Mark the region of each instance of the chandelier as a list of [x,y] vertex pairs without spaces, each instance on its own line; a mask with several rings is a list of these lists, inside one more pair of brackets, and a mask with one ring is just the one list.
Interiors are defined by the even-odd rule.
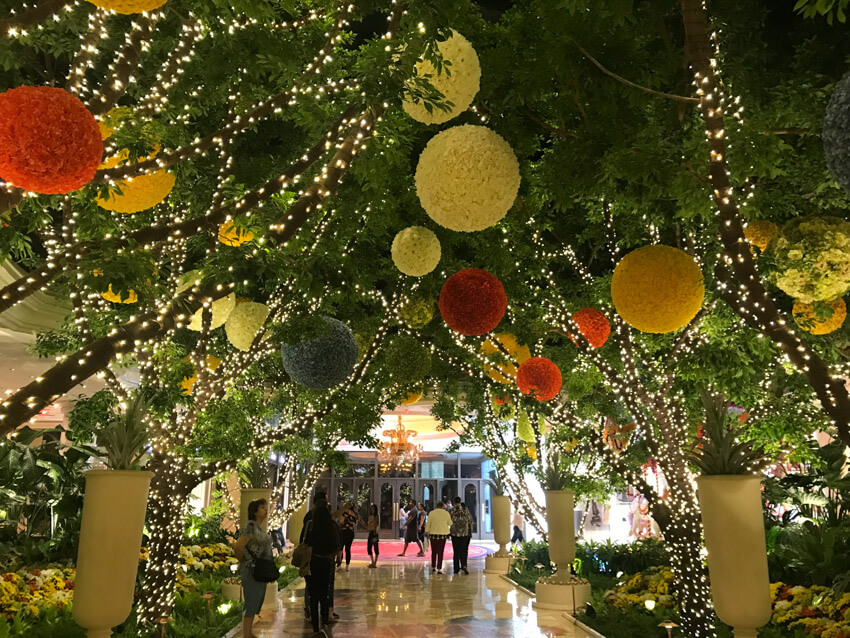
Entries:
[[382,471],[396,470],[401,471],[411,471],[418,460],[422,451],[422,446],[410,440],[417,436],[417,431],[406,429],[402,423],[402,416],[398,414],[398,425],[393,429],[387,429],[382,432],[382,436],[389,437],[389,441],[382,441],[379,445],[377,452],[378,461]]

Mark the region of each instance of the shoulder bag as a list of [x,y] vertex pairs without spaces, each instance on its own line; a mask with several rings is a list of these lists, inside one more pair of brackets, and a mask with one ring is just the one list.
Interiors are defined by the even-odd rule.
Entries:
[[246,546],[246,551],[250,554],[254,561],[254,566],[252,571],[252,575],[255,580],[259,582],[268,583],[276,581],[279,576],[279,572],[274,560],[259,557]]

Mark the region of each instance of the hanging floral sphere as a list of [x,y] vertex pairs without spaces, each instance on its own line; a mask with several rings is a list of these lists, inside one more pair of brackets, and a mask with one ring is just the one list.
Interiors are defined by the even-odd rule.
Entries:
[[423,345],[416,339],[408,335],[399,335],[393,338],[386,351],[386,367],[391,374],[395,382],[403,384],[415,383],[420,381],[429,373],[431,366],[431,354],[428,348]]
[[612,300],[616,310],[626,323],[643,332],[663,334],[675,331],[685,326],[698,312],[703,302],[704,292],[702,273],[693,258],[679,249],[663,245],[650,245],[636,249],[625,256],[616,266],[611,283]]
[[562,375],[557,365],[547,358],[541,357],[532,357],[519,366],[516,378],[517,387],[524,394],[531,394],[539,401],[548,401],[556,397],[560,391],[562,384]]
[[451,230],[467,232],[479,231],[494,225],[504,217],[515,201],[520,183],[519,165],[511,147],[502,137],[486,127],[471,125],[462,125],[445,130],[432,138],[420,156],[415,176],[416,188],[422,207],[435,222]]
[[768,249],[772,257],[773,268],[767,275],[786,294],[805,303],[820,301],[830,302],[850,290],[850,222],[836,217],[815,217],[797,218],[785,224],[779,233],[771,242]]
[[254,302],[248,299],[238,299],[233,309],[225,323],[225,332],[231,344],[236,348],[243,351],[248,351],[253,343],[255,336],[265,322],[269,314],[269,308],[264,304]]
[[433,271],[439,263],[441,256],[441,247],[438,237],[430,230],[421,226],[411,226],[397,233],[392,244],[391,253],[394,264],[403,273],[410,276],[419,277],[426,275]]
[[406,396],[401,402],[402,405],[408,406],[416,404],[420,400],[422,399],[424,392],[423,390],[416,390],[414,391],[408,392]]
[[606,342],[610,335],[610,323],[603,313],[593,308],[587,307],[581,309],[572,316],[572,320],[578,327],[579,331],[582,335],[593,348],[601,348]]
[[619,426],[610,418],[606,418],[603,430],[603,439],[607,446],[618,454],[625,450],[629,440],[629,433],[636,428],[634,424]]
[[218,241],[226,246],[237,247],[253,240],[255,235],[251,231],[236,227],[232,219],[220,225],[218,232]]
[[535,437],[529,416],[525,410],[521,409],[520,408],[517,420],[517,437],[524,442],[533,443],[535,442]]
[[126,15],[151,11],[164,5],[167,0],[87,0],[92,4],[102,9]]
[[[191,395],[194,384],[197,382],[198,376],[196,371],[191,377],[184,377],[181,383],[181,387],[184,395]],[[219,367],[222,361],[218,358],[209,354],[206,358],[205,366],[209,371],[214,371]],[[190,361],[190,357],[186,357],[183,361]]]
[[532,357],[528,345],[520,344],[514,335],[506,333],[496,333],[484,341],[481,346],[482,352],[486,355],[499,355],[504,358],[504,351],[498,347],[497,342],[509,353],[510,360],[495,365],[485,364],[484,370],[492,380],[505,384],[510,384],[514,382],[516,376],[517,366]]
[[423,59],[416,64],[416,76],[427,77],[431,85],[444,95],[443,101],[451,102],[453,106],[446,111],[435,107],[429,112],[424,102],[415,103],[409,97],[405,97],[403,107],[406,113],[415,120],[427,124],[440,124],[452,119],[467,109],[478,92],[481,73],[479,61],[476,51],[465,37],[454,31],[446,41],[438,42],[437,47],[444,61],[450,63],[440,74],[430,61]]
[[828,104],[823,121],[822,132],[822,139],[825,155],[826,163],[834,178],[845,191],[850,192],[850,73],[847,73],[837,84]]
[[[212,302],[211,307],[212,316],[209,329],[213,330],[225,324],[235,307],[236,303],[235,293],[231,293],[225,297],[220,298]],[[195,331],[201,331],[202,327],[203,314],[203,307],[195,312],[188,326],[189,329]]]
[[347,326],[336,319],[322,316],[321,321],[325,323],[326,332],[318,336],[306,339],[294,344],[284,344],[281,349],[284,369],[297,382],[306,387],[319,390],[331,388],[343,382],[353,370],[358,358],[358,349],[353,335]]
[[[97,203],[103,209],[124,214],[132,214],[147,210],[159,204],[169,195],[175,184],[175,176],[164,170],[137,175],[130,180],[116,182],[116,190],[110,190],[108,197],[97,197]],[[109,158],[101,164],[100,168],[107,169],[126,163],[129,157],[128,149],[122,149],[119,153]],[[159,153],[159,146],[146,158],[151,160]]]
[[81,188],[93,178],[100,162],[103,146],[97,122],[79,99],[61,88],[23,86],[0,93],[0,177],[16,187],[43,194],[64,194]]
[[814,304],[808,304],[799,300],[795,301],[792,311],[794,319],[800,328],[815,335],[824,335],[838,330],[843,324],[847,315],[846,305],[842,297],[827,303],[821,302],[828,309],[829,317],[819,316],[826,313],[819,313]]
[[761,252],[766,251],[770,241],[776,234],[778,230],[777,225],[767,220],[755,220],[757,221],[747,222],[744,228],[744,236],[748,243],[755,247],[759,248]]
[[433,299],[412,298],[403,302],[398,312],[399,317],[410,329],[419,329],[424,327],[433,319],[434,313],[434,303]]
[[438,302],[438,306],[443,320],[455,331],[468,336],[475,336],[489,333],[497,327],[507,309],[507,298],[502,284],[495,276],[481,269],[465,269],[454,274],[443,285]]

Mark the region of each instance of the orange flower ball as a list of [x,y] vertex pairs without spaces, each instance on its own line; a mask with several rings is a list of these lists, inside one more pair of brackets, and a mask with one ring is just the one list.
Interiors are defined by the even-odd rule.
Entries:
[[584,337],[593,348],[600,348],[606,343],[611,331],[610,324],[608,320],[603,313],[593,308],[588,307],[580,310],[573,315],[572,319],[577,325],[579,330]]
[[541,357],[532,357],[518,367],[516,379],[517,386],[522,393],[531,394],[539,401],[547,401],[556,397],[560,391],[562,384],[562,375],[557,365],[547,358]]

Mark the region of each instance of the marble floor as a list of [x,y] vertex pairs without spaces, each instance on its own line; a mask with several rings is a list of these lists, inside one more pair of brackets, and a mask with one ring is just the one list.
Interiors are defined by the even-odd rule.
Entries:
[[[368,570],[365,562],[352,562],[350,571],[337,571],[335,609],[341,620],[328,631],[328,635],[337,638],[424,638],[428,637],[527,638],[558,636],[569,638],[586,638],[587,634],[576,628],[558,612],[536,612],[531,605],[533,599],[510,585],[497,575],[484,575],[482,558],[469,563],[470,575],[433,575],[424,563],[395,563]],[[279,612],[254,625],[255,634],[261,638],[313,635],[312,627],[303,617],[303,582],[295,588],[281,593]]]

